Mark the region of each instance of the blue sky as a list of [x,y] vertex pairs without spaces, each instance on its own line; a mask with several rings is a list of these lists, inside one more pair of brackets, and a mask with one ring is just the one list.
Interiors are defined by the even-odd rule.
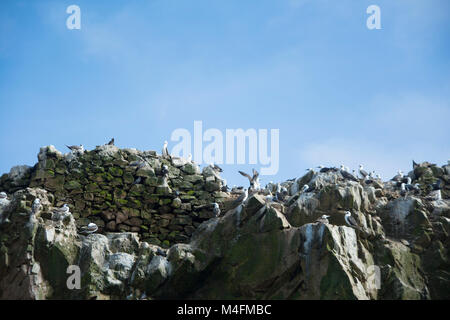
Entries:
[[[12,166],[20,164],[34,165],[40,147],[52,144],[65,153],[64,144],[84,144],[89,150],[115,137],[117,146],[160,151],[162,144],[177,127],[193,130],[193,120],[202,120],[204,129],[280,129],[280,168],[277,175],[264,177],[262,183],[301,176],[306,168],[319,165],[345,165],[355,168],[360,163],[388,178],[400,168],[407,172],[411,167],[411,160],[444,163],[450,158],[450,2],[446,0],[349,0],[331,1],[309,0],[175,0],[121,0],[19,1],[1,0],[0,6],[0,173],[8,172]],[[247,183],[236,170],[250,170],[252,165],[224,165],[225,175],[230,185]],[[381,30],[368,30],[366,9],[371,3],[381,7]],[[68,30],[66,8],[74,3],[81,8],[81,30]]]

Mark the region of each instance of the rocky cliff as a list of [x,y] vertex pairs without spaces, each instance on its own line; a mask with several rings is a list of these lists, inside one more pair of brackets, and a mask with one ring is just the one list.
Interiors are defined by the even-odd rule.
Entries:
[[[240,191],[222,192],[223,182],[216,173],[206,169],[201,173],[196,165],[181,159],[165,159],[155,153],[104,146],[82,154],[63,155],[50,146],[40,150],[38,163],[33,168],[17,167],[0,179],[0,189],[8,193],[8,198],[0,200],[0,299],[450,299],[449,233],[450,229],[450,165],[441,167],[426,163],[416,166],[408,175],[412,184],[419,183],[420,187],[404,191],[400,182],[350,178],[339,169],[318,172],[310,171],[304,176],[280,184],[286,192],[275,201],[267,196],[273,186],[250,194],[248,200],[241,205],[232,203]],[[81,271],[80,289],[68,287],[69,266],[77,266]],[[52,219],[51,212],[65,203],[69,204],[72,214],[66,219]],[[79,230],[89,222],[94,222],[100,227],[96,233],[84,235]],[[169,166],[169,178],[167,186],[161,179],[161,165]],[[356,222],[356,227],[349,226],[344,218],[349,210]],[[216,218],[211,205],[219,202],[222,213]],[[36,198],[40,200],[39,211],[31,208]],[[438,190],[442,198],[434,196]],[[318,219],[326,214],[328,219]]]

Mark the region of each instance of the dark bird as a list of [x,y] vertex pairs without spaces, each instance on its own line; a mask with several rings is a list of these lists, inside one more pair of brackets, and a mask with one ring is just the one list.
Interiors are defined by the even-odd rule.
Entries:
[[340,172],[344,178],[345,179],[346,179],[358,182],[358,180],[354,175],[350,173],[345,170],[340,170]]
[[114,145],[115,142],[113,137],[108,143],[107,145]]
[[220,172],[223,172],[223,169],[217,165],[212,163],[211,166],[214,171],[222,173]]
[[166,257],[167,255],[167,253],[165,251],[158,247],[156,250],[157,250],[157,254],[161,256]]
[[407,184],[405,185],[405,189],[408,191],[419,191],[420,189],[419,185],[420,186],[417,182],[416,184],[412,185],[413,184]]
[[319,166],[316,168],[320,168],[319,172],[321,173],[325,173],[331,171],[335,172],[339,170],[338,169],[333,167],[327,167]]

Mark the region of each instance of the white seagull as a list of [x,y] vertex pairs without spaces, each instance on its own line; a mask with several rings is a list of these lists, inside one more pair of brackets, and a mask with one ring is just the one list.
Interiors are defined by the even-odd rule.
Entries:
[[164,141],[164,143],[162,151],[162,156],[165,158],[170,158],[170,156],[168,150],[168,142],[166,141]]
[[98,230],[98,226],[94,223],[89,223],[87,226],[81,227],[80,233],[85,234],[90,234],[94,233]]
[[213,206],[213,212],[215,217],[219,217],[221,212],[219,207],[218,203],[214,203]]
[[363,171],[363,166],[361,163],[359,166],[359,172],[360,174],[364,179],[367,175],[368,177],[368,173],[364,170]]
[[346,224],[349,226],[353,228],[360,229],[357,222],[356,221],[352,216],[350,211],[346,211],[345,218],[344,216]]
[[37,198],[33,201],[31,213],[34,215],[37,214],[40,208],[40,200],[41,199]]
[[328,218],[331,216],[327,215],[322,215],[318,220],[317,218],[316,222],[325,223],[329,223]]
[[244,189],[244,192],[235,200],[234,200],[233,204],[236,205],[234,204],[239,204],[239,205],[244,203],[247,200],[248,196],[248,189]]

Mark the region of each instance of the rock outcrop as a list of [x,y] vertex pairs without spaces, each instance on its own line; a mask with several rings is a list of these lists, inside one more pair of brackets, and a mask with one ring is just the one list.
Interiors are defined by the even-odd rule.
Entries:
[[[210,207],[215,202],[222,204],[228,196],[221,191],[223,182],[208,171],[200,172],[200,168],[194,163],[177,158],[167,159],[157,155],[154,151],[141,152],[134,149],[120,149],[114,146],[106,145],[81,153],[69,153],[64,155],[52,146],[41,148],[38,158],[38,163],[32,168],[26,166],[13,168],[10,173],[2,176],[0,180],[0,189],[10,194],[27,187],[43,189],[51,193],[51,201],[54,206],[68,204],[78,225],[86,225],[90,222],[97,224],[101,233],[106,232],[136,232],[145,240],[151,243],[168,247],[174,243],[187,242],[194,231],[202,222],[212,217]],[[168,165],[168,186],[163,186],[162,165]]]
[[[181,159],[173,160],[162,159],[155,154],[101,147],[69,160],[50,147],[41,151],[38,164],[32,169],[27,169],[20,179],[29,174],[29,184],[14,191],[1,208],[0,241],[0,299],[450,299],[450,262],[449,258],[450,204],[448,197],[448,167],[426,166],[416,168],[410,173],[413,181],[420,181],[421,189],[403,194],[395,182],[346,180],[338,170],[326,172],[310,172],[303,177],[282,183],[290,192],[283,201],[271,202],[262,192],[251,195],[243,207],[232,208],[231,201],[235,195],[219,191],[222,183],[212,175],[201,175],[194,164],[186,166]],[[143,202],[136,217],[144,221],[160,221],[171,214],[168,225],[188,226],[192,228],[188,238],[171,238],[170,246],[150,241],[154,231],[158,240],[162,232],[154,230],[149,222],[149,232],[105,228],[101,232],[84,236],[77,231],[83,217],[92,220],[93,210],[108,210],[116,218],[125,209],[133,198]],[[52,221],[49,214],[54,207],[65,202],[70,203],[74,214],[63,221]],[[158,193],[159,169],[162,163],[170,166],[170,193]],[[431,185],[438,180],[442,181],[442,200],[430,199]],[[223,215],[214,218],[209,202],[221,200]],[[70,287],[71,271],[80,270],[80,287]],[[130,163],[146,156],[149,163],[145,167],[130,169]],[[353,228],[347,225],[344,216],[350,210],[359,227]],[[31,205],[36,198],[40,198],[41,208],[38,214],[31,214]],[[2,177],[2,188],[14,185],[11,176]],[[132,191],[135,185],[143,185],[142,194]],[[329,216],[329,222],[316,222],[324,214]],[[155,196],[160,200],[154,203],[142,200]],[[110,201],[98,195],[103,191],[111,196]],[[143,183],[132,184],[139,177],[145,178]],[[300,191],[305,183],[310,187],[308,191]],[[119,203],[115,199],[126,199],[127,205]],[[94,183],[100,187],[97,191],[89,186]],[[136,173],[144,168],[148,175]],[[85,206],[76,205],[82,198]],[[149,219],[145,220],[142,213],[149,214]],[[122,184],[114,184],[115,179],[120,179]],[[122,192],[127,193],[123,198],[117,197]],[[127,171],[132,176],[125,181]]]

